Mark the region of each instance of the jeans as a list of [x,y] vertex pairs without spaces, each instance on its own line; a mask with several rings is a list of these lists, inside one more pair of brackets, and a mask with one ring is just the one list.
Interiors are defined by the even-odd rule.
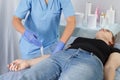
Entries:
[[88,52],[81,49],[66,49],[68,50],[61,51],[57,53],[54,55],[53,55],[47,59],[46,59],[35,65],[30,69],[24,73],[20,79],[18,80],[103,80],[103,66],[100,60],[93,54]]
[[[0,80],[103,80],[103,67],[100,60],[93,54],[91,53],[85,52],[82,50],[69,49],[69,50],[62,51],[57,53],[56,54],[51,56],[50,58],[46,59],[39,63],[28,69],[22,70],[23,71],[13,72],[9,72],[2,75],[0,75]],[[118,68],[116,72],[116,75],[115,80],[120,80],[120,68]]]
[[116,73],[115,80],[120,80],[120,66],[116,71]]

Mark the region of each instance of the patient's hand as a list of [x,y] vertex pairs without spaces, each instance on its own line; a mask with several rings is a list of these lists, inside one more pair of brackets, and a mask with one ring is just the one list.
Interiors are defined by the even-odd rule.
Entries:
[[13,71],[17,71],[22,70],[26,68],[30,67],[30,66],[27,60],[23,60],[19,59],[14,61],[8,65],[9,70]]

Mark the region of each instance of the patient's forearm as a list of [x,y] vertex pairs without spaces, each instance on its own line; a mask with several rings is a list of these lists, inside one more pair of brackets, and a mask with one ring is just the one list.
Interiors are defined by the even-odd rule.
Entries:
[[105,76],[105,80],[114,80],[115,76],[115,69],[113,68],[106,68],[104,71]]
[[30,66],[32,66],[45,59],[49,57],[51,55],[44,55],[38,58],[32,59],[27,61]]
[[114,80],[115,78],[116,70],[119,66],[120,68],[120,53],[116,52],[114,52],[111,54],[110,55],[108,59],[106,64],[105,65],[104,71],[105,73],[105,80]]

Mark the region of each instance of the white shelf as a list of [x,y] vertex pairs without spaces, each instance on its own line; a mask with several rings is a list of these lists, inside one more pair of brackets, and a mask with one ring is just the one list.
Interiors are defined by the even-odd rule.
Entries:
[[[90,27],[82,25],[77,26],[75,27],[78,28],[86,30],[93,30],[97,31],[102,28],[98,27]],[[66,26],[66,22],[62,22],[61,21],[60,26]]]
[[[120,24],[116,23],[114,23],[116,24],[108,25],[105,27],[104,28],[109,30],[112,31],[112,32],[115,36],[119,31],[120,33]],[[82,25],[79,25],[81,26],[76,26],[76,28],[80,28],[78,29],[90,32],[95,32],[101,29],[103,27],[93,27],[95,28],[86,26]],[[61,22],[60,25],[61,26],[65,26],[67,24],[65,22]]]

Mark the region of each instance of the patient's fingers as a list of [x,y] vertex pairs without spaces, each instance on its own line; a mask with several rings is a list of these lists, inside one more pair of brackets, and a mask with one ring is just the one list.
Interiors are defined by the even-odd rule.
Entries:
[[16,69],[18,64],[16,63],[11,63],[9,67],[10,72],[11,71],[15,71],[15,69]]
[[12,70],[13,71],[15,71],[17,66],[16,62],[14,65],[13,63]]
[[17,60],[14,61],[8,65],[9,70],[14,70],[14,68],[17,64]]
[[20,64],[17,69],[17,71],[22,70],[20,66]]
[[24,69],[28,67],[26,64],[28,64],[23,60],[16,60],[14,61],[10,64],[8,66],[9,70],[12,71],[18,71]]
[[10,68],[10,64],[8,64],[7,67]]
[[13,63],[11,63],[9,69],[11,71],[12,71],[13,65]]
[[13,68],[13,71],[17,71],[19,66],[20,65],[16,63]]
[[14,70],[14,71],[18,71],[18,65],[19,64],[15,65]]

